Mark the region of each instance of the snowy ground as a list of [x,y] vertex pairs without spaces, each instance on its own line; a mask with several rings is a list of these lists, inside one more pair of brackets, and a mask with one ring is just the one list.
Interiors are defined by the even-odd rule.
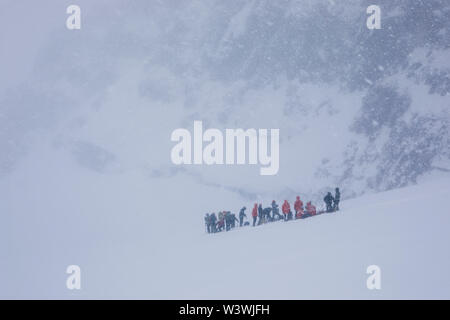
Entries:
[[[205,199],[217,199],[218,191],[192,182],[147,184],[149,180],[139,175],[114,176],[97,179],[78,167],[61,169],[57,166],[65,161],[53,154],[47,160],[42,152],[42,160],[26,164],[0,183],[0,190],[7,200],[0,202],[0,211],[10,213],[2,223],[2,266],[0,297],[60,298],[157,298],[222,299],[395,298],[450,298],[449,212],[446,208],[450,194],[449,177],[435,178],[415,186],[344,201],[338,214],[325,214],[302,221],[279,222],[254,228],[248,227],[214,235],[205,234],[202,223],[202,202],[187,201],[200,192]],[[65,286],[65,268],[71,264],[80,265],[82,272],[82,291],[69,291]],[[371,264],[379,265],[382,273],[382,289],[369,291],[366,287],[366,268]],[[242,200],[227,192],[218,193],[238,210]],[[46,188],[41,188],[39,181],[45,181]],[[52,175],[45,171],[50,166]],[[166,199],[170,192],[172,201]]]
[[[163,296],[185,298],[269,298],[273,299],[342,298],[450,298],[450,257],[449,252],[450,236],[449,232],[450,216],[446,206],[450,192],[450,182],[446,180],[360,198],[343,203],[343,210],[336,214],[327,214],[301,221],[276,223],[256,228],[247,228],[211,236],[200,237],[187,248],[182,255],[172,259],[181,263],[190,276],[174,271],[176,280]],[[378,265],[382,272],[382,290],[376,292],[366,289],[366,267],[372,264]],[[203,279],[212,279],[206,285]],[[185,284],[181,290],[176,284]]]

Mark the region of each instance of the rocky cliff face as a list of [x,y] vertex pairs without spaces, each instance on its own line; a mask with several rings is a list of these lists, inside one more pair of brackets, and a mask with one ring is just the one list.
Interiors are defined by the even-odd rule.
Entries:
[[[37,137],[48,139],[56,146],[66,146],[79,165],[98,172],[108,172],[107,166],[119,168],[144,167],[159,176],[188,173],[206,185],[219,181],[227,187],[240,190],[249,197],[264,193],[287,194],[299,191],[309,195],[338,184],[346,190],[345,196],[400,187],[416,182],[418,178],[432,171],[449,172],[450,72],[450,3],[444,0],[416,1],[376,1],[381,8],[381,30],[368,30],[366,9],[372,1],[315,1],[215,1],[133,2],[117,1],[106,7],[89,7],[81,32],[70,32],[54,26],[54,32],[48,35],[35,59],[33,71],[21,85],[5,90],[0,98],[0,174],[5,177],[30,149]],[[166,130],[188,125],[196,119],[216,128],[281,128],[281,163],[279,177],[266,181],[252,173],[221,169],[205,172],[196,168],[174,172],[167,161],[170,144]],[[142,147],[149,138],[146,133],[154,134],[151,152]],[[118,142],[121,137],[136,147],[125,150]],[[155,130],[145,131],[147,124]],[[136,121],[137,116],[149,122]],[[121,134],[109,134],[115,130]]]

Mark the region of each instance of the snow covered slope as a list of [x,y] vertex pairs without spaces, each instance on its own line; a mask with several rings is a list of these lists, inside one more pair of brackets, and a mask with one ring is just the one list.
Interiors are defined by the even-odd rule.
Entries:
[[[440,181],[359,198],[342,203],[343,210],[336,214],[325,214],[306,220],[285,223],[281,222],[254,228],[249,227],[226,233],[200,236],[182,245],[177,255],[167,251],[166,261],[172,266],[166,276],[171,279],[170,283],[160,283],[165,288],[160,291],[161,297],[194,298],[291,299],[326,298],[338,299],[359,298],[450,298],[450,231],[450,214],[447,205],[450,194],[450,180]],[[382,290],[376,292],[366,289],[366,268],[371,264],[379,265],[382,273]]]
[[[1,231],[7,245],[3,250],[0,297],[79,298],[243,298],[250,299],[365,298],[450,298],[450,241],[448,200],[450,196],[450,181],[447,177],[435,178],[415,186],[361,197],[343,202],[340,213],[323,215],[300,221],[278,222],[257,227],[247,227],[209,236],[202,227],[202,216],[191,212],[202,212],[203,203],[194,208],[189,198],[199,191],[206,199],[218,197],[216,189],[187,183],[175,188],[169,183],[152,188],[147,179],[138,175],[120,176],[98,179],[74,167],[64,169],[75,174],[69,176],[58,168],[66,159],[54,155],[29,165],[32,170],[12,175],[7,182],[0,184],[0,190],[9,200],[0,202],[0,211],[11,213],[2,224]],[[65,288],[65,267],[75,263],[82,268],[82,290],[74,292]],[[382,270],[382,290],[369,291],[366,287],[366,268],[374,263]],[[244,203],[227,190],[218,194],[237,211]],[[46,180],[46,189],[37,182]],[[173,199],[166,198],[170,188]],[[48,166],[54,174],[44,171]],[[21,184],[20,192],[13,187]],[[29,178],[38,171],[41,175]],[[249,209],[252,203],[245,203]]]

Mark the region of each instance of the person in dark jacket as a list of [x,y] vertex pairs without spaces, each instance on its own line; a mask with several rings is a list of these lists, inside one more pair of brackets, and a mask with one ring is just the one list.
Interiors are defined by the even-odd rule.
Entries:
[[230,227],[230,220],[227,212],[223,211],[223,215],[225,230],[228,231]]
[[336,188],[335,191],[334,203],[333,207],[334,211],[339,211],[339,207],[340,197],[340,192],[339,188]]
[[231,229],[235,227],[235,222],[236,218],[235,215],[230,212],[228,212],[229,226],[230,230]]
[[235,216],[234,218],[230,211],[224,211],[225,227],[226,231],[228,231],[233,227]]
[[279,218],[277,219],[282,219],[282,217],[279,213],[279,209],[278,205],[274,199],[271,204],[272,208],[272,220],[275,220],[275,217]]
[[267,207],[263,209],[263,217],[264,221],[268,222],[272,221],[271,215],[270,214],[272,210],[272,208],[271,207]]
[[239,222],[239,220],[237,219],[235,214],[233,212],[231,215],[231,228],[236,228],[236,222]]
[[263,221],[263,213],[262,204],[259,204],[258,207],[258,215],[259,219],[258,221],[258,225],[261,225]]
[[326,212],[332,212],[333,210],[333,206],[332,206],[334,199],[331,193],[329,191],[325,197],[324,196],[324,201],[326,205]]
[[242,207],[239,213],[239,224],[241,228],[243,225],[244,219],[246,216],[245,212],[246,208],[244,205],[243,209]]
[[217,231],[216,226],[217,220],[217,218],[215,214],[216,213],[212,213],[210,216],[210,221],[211,231],[212,233],[216,233]]
[[211,233],[211,224],[210,217],[209,213],[206,213],[205,218],[204,218],[207,231],[207,233]]

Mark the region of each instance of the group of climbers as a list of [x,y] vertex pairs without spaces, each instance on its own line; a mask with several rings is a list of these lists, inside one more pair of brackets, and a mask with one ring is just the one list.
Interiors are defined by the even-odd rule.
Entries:
[[299,196],[298,195],[294,204],[295,216],[296,219],[300,219],[312,216],[314,216],[317,214],[316,207],[312,205],[311,201],[307,202],[307,203],[304,209],[303,208],[303,202],[301,201]]
[[279,213],[274,213],[273,217],[272,215],[271,217],[271,211],[272,213],[274,207],[278,208],[278,206],[274,200],[272,203],[272,207],[267,207],[263,209],[261,204],[259,204],[259,205],[255,203],[253,208],[252,210],[253,226],[263,224],[261,223],[270,222],[276,220],[276,216],[280,217]]
[[[294,219],[302,219],[326,212],[339,211],[340,193],[339,188],[336,188],[334,198],[330,192],[328,192],[324,199],[326,207],[326,211],[317,211],[315,206],[310,201],[304,206],[303,202],[298,195],[294,204],[295,217],[293,214],[289,202],[285,199],[281,209],[283,216],[279,213],[278,205],[275,200],[273,200],[270,207],[263,208],[261,204],[255,203],[251,213],[253,226],[260,225],[269,222],[280,220],[288,221]],[[244,206],[239,213],[239,219],[229,211],[222,211],[218,213],[218,217],[213,213],[205,215],[205,222],[208,233],[216,233],[224,230],[228,231],[235,227],[237,221],[240,227],[251,224],[243,220],[247,217],[245,213],[246,207]]]
[[293,218],[297,219],[301,219],[316,215],[317,213],[316,206],[312,205],[311,201],[307,202],[306,206],[304,206],[303,202],[300,198],[298,195],[294,204],[295,217],[293,214],[291,210],[290,205],[287,200],[285,200],[282,206],[282,211],[285,217],[284,221],[285,220],[292,220]]

